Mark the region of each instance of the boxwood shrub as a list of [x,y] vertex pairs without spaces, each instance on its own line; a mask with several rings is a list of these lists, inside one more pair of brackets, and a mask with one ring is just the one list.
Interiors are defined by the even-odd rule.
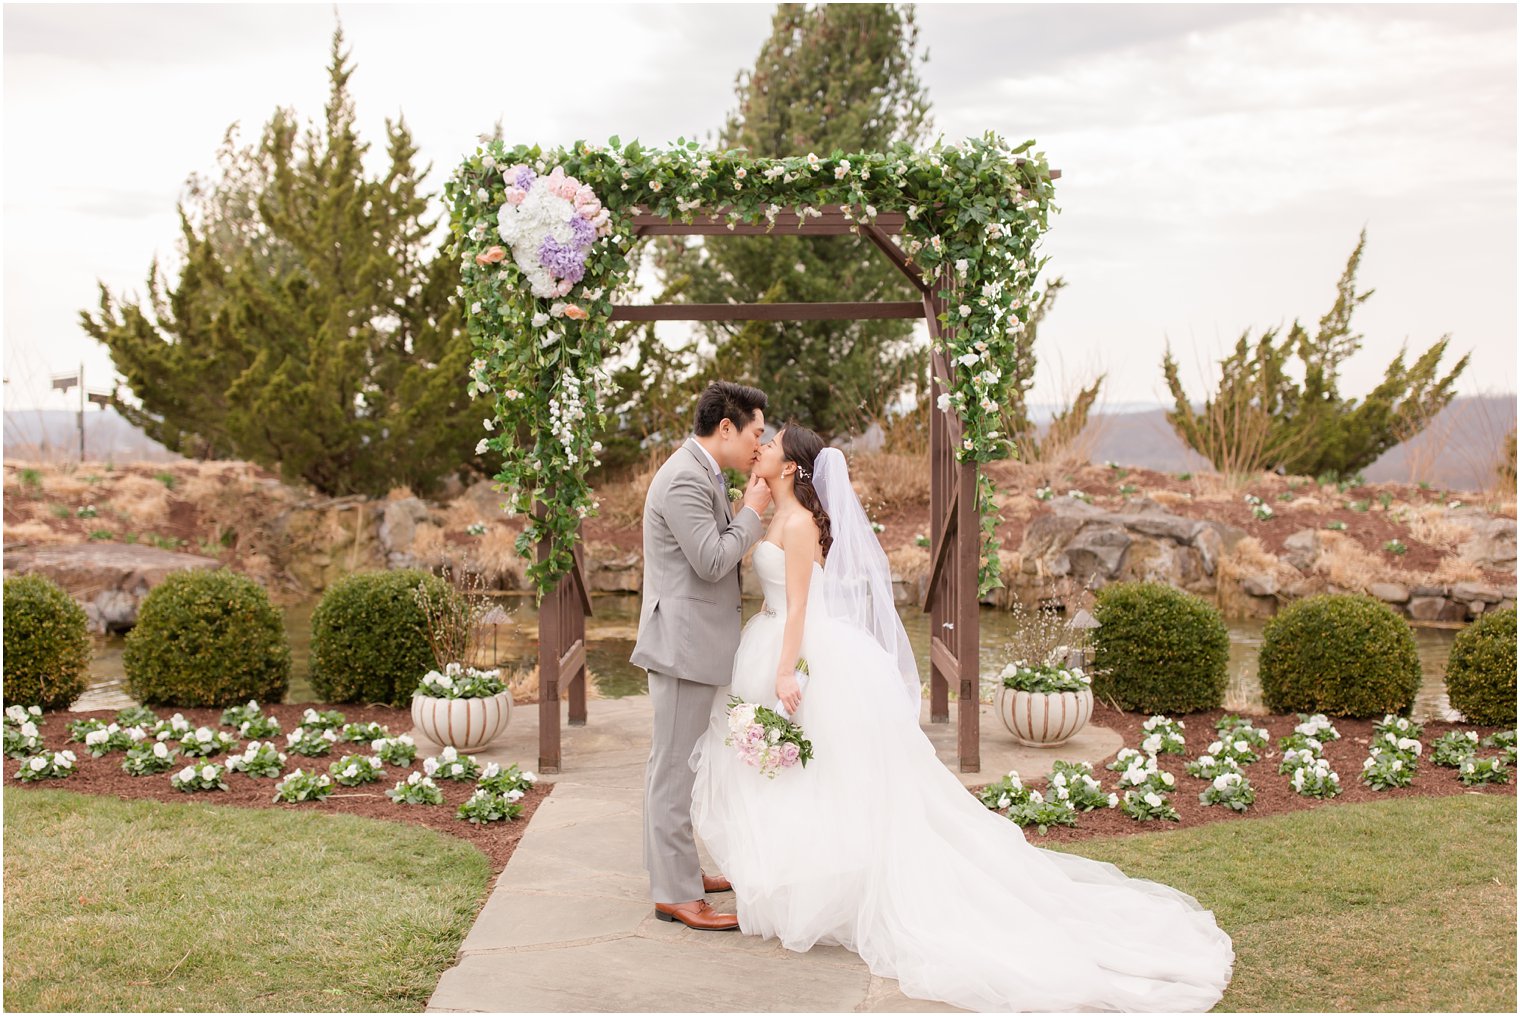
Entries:
[[1472,723],[1514,726],[1517,721],[1517,615],[1514,607],[1505,610],[1486,612],[1476,621],[1457,634],[1447,663],[1445,681],[1451,704]]
[[260,585],[248,578],[225,569],[176,572],[148,594],[142,605],[137,623],[126,637],[123,658],[128,693],[147,706],[221,707],[253,701],[282,702],[291,677],[291,654],[281,614]]
[[414,590],[424,582],[436,598],[451,595],[451,589],[441,578],[419,568],[354,573],[339,580],[328,589],[312,614],[311,677],[314,690],[323,701],[373,703],[401,706],[408,704],[421,678],[437,665],[427,640],[424,614],[415,602]]
[[1101,625],[1094,631],[1093,694],[1124,709],[1152,713],[1189,713],[1221,707],[1228,680],[1229,633],[1217,609],[1203,599],[1162,583],[1134,582],[1106,586],[1097,593],[1094,615]]
[[72,596],[45,575],[26,575],[4,579],[3,594],[4,615],[3,636],[4,660],[2,693],[5,704],[35,705],[44,710],[67,709],[86,687],[92,650],[85,611]]
[[1324,594],[1290,603],[1266,624],[1258,662],[1264,704],[1274,712],[1322,712],[1328,715],[1363,718],[1408,713],[1421,684],[1421,666],[1413,633],[1407,621],[1386,604],[1367,595]]

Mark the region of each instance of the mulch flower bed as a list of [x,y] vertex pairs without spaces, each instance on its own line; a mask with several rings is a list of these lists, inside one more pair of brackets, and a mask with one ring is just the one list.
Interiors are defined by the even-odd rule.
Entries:
[[[1330,717],[1341,739],[1324,742],[1322,754],[1340,778],[1341,794],[1324,800],[1301,796],[1292,790],[1288,777],[1277,772],[1282,756],[1279,739],[1292,733],[1299,721],[1295,715],[1242,715],[1256,727],[1266,729],[1271,738],[1256,762],[1241,767],[1255,790],[1255,801],[1244,814],[1220,805],[1202,805],[1198,798],[1210,782],[1187,774],[1184,764],[1204,753],[1217,736],[1214,723],[1229,712],[1218,709],[1210,712],[1173,716],[1184,724],[1186,754],[1157,756],[1157,767],[1176,778],[1170,801],[1180,815],[1180,822],[1132,819],[1118,808],[1104,808],[1078,814],[1076,827],[1050,827],[1043,836],[1033,826],[1025,830],[1029,841],[1036,844],[1069,842],[1123,835],[1164,832],[1219,821],[1244,821],[1279,814],[1381,800],[1471,794],[1516,797],[1515,773],[1507,784],[1462,785],[1456,769],[1437,766],[1429,759],[1433,743],[1448,731],[1476,731],[1481,739],[1507,728],[1438,721],[1423,722],[1422,751],[1411,786],[1377,791],[1361,781],[1362,762],[1368,755],[1374,721]],[[1122,712],[1097,703],[1090,723],[1118,731],[1126,747],[1138,749],[1143,737],[1142,726],[1150,714]],[[1094,764],[1094,776],[1107,792],[1116,792],[1120,773],[1103,768],[1114,756]],[[1023,782],[1045,794],[1048,788],[1045,779],[1030,779]],[[1499,755],[1498,749],[1479,748],[1479,758]],[[1060,748],[1051,749],[1053,759],[1060,759]],[[989,774],[991,783],[1002,774]]]
[[[123,752],[113,752],[96,759],[82,743],[68,743],[68,726],[76,720],[91,718],[113,722],[117,709],[45,713],[39,732],[49,750],[71,749],[77,757],[77,771],[67,778],[24,783],[14,778],[21,761],[5,758],[4,783],[6,792],[53,789],[112,796],[126,800],[149,799],[172,802],[349,814],[426,826],[471,842],[490,859],[493,877],[505,867],[537,807],[552,789],[542,780],[518,802],[525,807],[520,818],[477,825],[457,817],[457,808],[475,791],[475,780],[434,779],[444,798],[442,805],[409,805],[392,802],[384,793],[413,771],[422,772],[423,752],[408,766],[385,765],[386,777],[376,782],[355,787],[333,786],[331,795],[321,802],[276,803],[273,799],[277,782],[297,768],[326,773],[330,764],[348,754],[369,754],[368,745],[336,743],[327,755],[310,758],[288,752],[281,778],[255,778],[239,771],[225,774],[228,791],[183,792],[170,785],[171,776],[195,760],[184,759],[163,774],[132,776],[122,770]],[[283,732],[270,740],[284,751],[284,733],[296,729],[306,708],[339,710],[350,723],[380,723],[395,737],[412,730],[410,711],[382,706],[260,703],[264,713],[277,717]],[[227,729],[220,726],[221,708],[154,708],[162,720],[180,712],[193,728]],[[225,765],[226,752],[204,760]],[[518,765],[532,771],[534,760],[524,759]],[[239,739],[239,751],[250,740]]]

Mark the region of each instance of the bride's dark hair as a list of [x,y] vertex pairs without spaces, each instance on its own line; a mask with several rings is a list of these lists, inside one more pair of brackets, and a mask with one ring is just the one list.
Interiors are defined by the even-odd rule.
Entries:
[[825,447],[823,440],[814,432],[799,425],[788,423],[780,430],[783,458],[797,466],[793,476],[793,492],[801,505],[811,513],[819,530],[822,553],[826,559],[833,541],[830,518],[823,507],[812,481],[816,458]]

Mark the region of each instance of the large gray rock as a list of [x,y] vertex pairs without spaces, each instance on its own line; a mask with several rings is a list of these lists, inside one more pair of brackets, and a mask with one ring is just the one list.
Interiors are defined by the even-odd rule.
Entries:
[[1426,621],[1459,622],[1467,617],[1466,605],[1438,597],[1416,596],[1408,602],[1406,609],[1410,617],[1415,620]]
[[1292,534],[1284,540],[1284,559],[1300,571],[1305,571],[1311,568],[1318,556],[1320,547],[1320,536],[1318,530],[1304,529]]
[[1068,561],[1071,575],[1085,584],[1093,577],[1110,580],[1118,577],[1125,555],[1133,540],[1123,526],[1105,523],[1087,524],[1066,546],[1064,555]]
[[1460,546],[1459,553],[1462,559],[1484,569],[1513,572],[1516,568],[1516,520],[1499,517],[1485,517],[1480,520],[1462,519],[1472,528],[1472,536]]
[[1395,583],[1386,583],[1380,582],[1371,584],[1368,588],[1369,594],[1378,599],[1391,604],[1401,604],[1407,602],[1410,598],[1410,590],[1405,586]]
[[1453,585],[1451,594],[1454,599],[1466,602],[1481,601],[1485,603],[1497,603],[1505,598],[1506,593],[1497,587],[1485,584],[1466,582],[1461,582]]
[[123,631],[134,627],[143,598],[176,571],[218,569],[220,562],[212,558],[174,552],[150,546],[104,542],[29,547],[5,552],[4,569],[6,575],[42,574],[51,579],[76,598],[84,608],[92,632]]
[[418,523],[427,519],[429,510],[419,498],[411,497],[388,502],[384,506],[379,532],[380,541],[387,554],[388,563],[392,567],[405,567],[415,563],[411,551]]

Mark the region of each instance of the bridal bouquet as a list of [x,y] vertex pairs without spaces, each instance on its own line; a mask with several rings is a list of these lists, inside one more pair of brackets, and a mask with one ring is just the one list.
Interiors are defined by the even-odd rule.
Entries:
[[729,699],[728,724],[730,732],[724,743],[735,748],[741,760],[759,769],[762,775],[773,779],[781,770],[799,764],[806,765],[813,756],[812,744],[803,736],[802,729],[771,709],[744,701],[735,696]]

